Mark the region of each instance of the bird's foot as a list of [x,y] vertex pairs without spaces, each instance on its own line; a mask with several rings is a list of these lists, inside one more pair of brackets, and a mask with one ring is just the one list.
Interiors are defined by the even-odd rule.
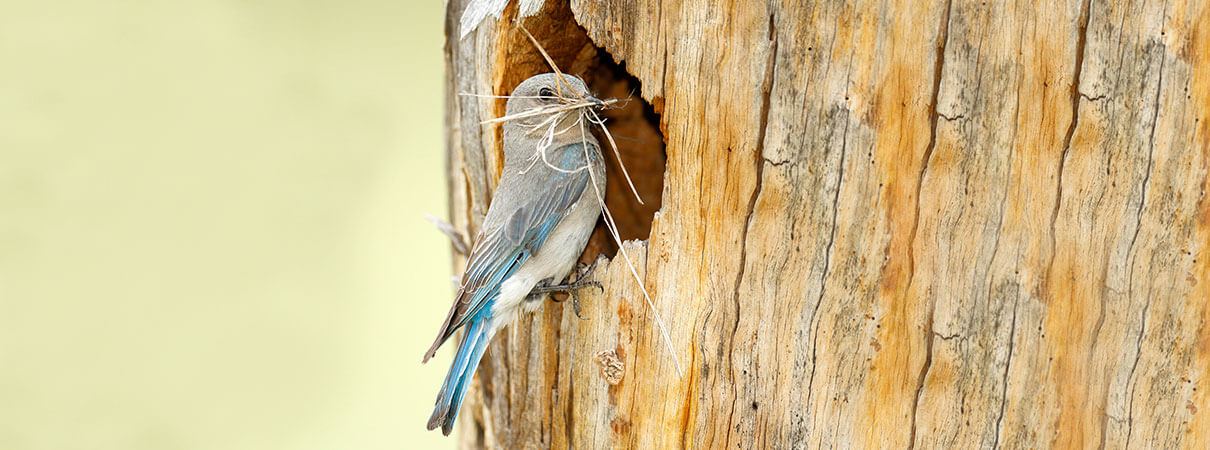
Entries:
[[[573,311],[579,319],[585,319],[581,314],[582,310],[577,293],[580,289],[591,286],[595,287],[603,293],[604,289],[600,282],[587,280],[595,268],[595,262],[585,269],[577,270],[578,274],[575,279],[563,284],[549,284],[553,282],[548,279],[538,284],[529,294],[529,299],[535,299],[540,297],[545,294],[561,293],[566,294],[572,299]],[[552,296],[552,301],[557,302],[563,301]]]

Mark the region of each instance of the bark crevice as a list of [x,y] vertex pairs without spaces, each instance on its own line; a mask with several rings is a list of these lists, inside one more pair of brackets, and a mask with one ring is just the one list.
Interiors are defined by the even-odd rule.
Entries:
[[1057,233],[1056,226],[1063,195],[1063,183],[1064,171],[1074,135],[1079,120],[1080,102],[1080,88],[1085,50],[1087,41],[1088,25],[1091,13],[1091,0],[1084,0],[1079,18],[1073,77],[1071,88],[1071,119],[1063,140],[1063,144],[1058,163],[1055,202],[1051,213],[1049,230],[1050,252],[1046,273],[1048,285],[1050,281],[1049,278],[1052,271],[1057,249]]
[[[921,161],[921,167],[915,190],[915,216],[909,239],[908,250],[910,271],[906,291],[910,295],[917,268],[914,250],[920,217],[920,196],[930,160],[935,149],[937,141],[937,126],[939,121],[938,102],[942,81],[952,6],[952,0],[946,2],[937,40],[933,85],[929,107],[930,119],[930,130],[929,141]],[[935,298],[928,301],[930,311],[925,326],[925,360],[919,372],[911,412],[911,421],[909,449],[915,448],[917,430],[918,406],[925,387],[927,375],[932,365],[934,337],[933,323],[935,312]]]
[[[1151,170],[1153,165],[1155,144],[1155,133],[1160,111],[1160,100],[1163,84],[1163,68],[1167,58],[1161,52],[1161,61],[1155,96],[1148,156],[1147,163],[1142,181],[1139,205],[1136,211],[1136,226],[1128,250],[1128,254],[1132,255],[1130,265],[1128,295],[1133,297],[1134,270],[1137,255],[1134,249],[1142,224],[1142,217],[1146,204],[1148,187],[1151,177]],[[1134,403],[1134,393],[1137,382],[1135,375],[1141,356],[1146,328],[1148,311],[1151,304],[1150,285],[1145,300],[1140,319],[1141,323],[1138,337],[1136,341],[1136,354],[1127,378],[1131,386],[1128,393],[1129,397],[1127,412],[1127,430],[1126,447],[1128,449],[1133,429]]]

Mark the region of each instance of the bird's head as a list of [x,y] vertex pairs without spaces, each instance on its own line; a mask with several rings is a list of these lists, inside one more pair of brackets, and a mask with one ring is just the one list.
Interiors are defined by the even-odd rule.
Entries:
[[524,81],[515,88],[507,103],[506,114],[511,116],[533,112],[541,112],[550,114],[583,108],[603,108],[607,103],[595,97],[581,78],[572,75],[551,73],[546,73],[531,77]]

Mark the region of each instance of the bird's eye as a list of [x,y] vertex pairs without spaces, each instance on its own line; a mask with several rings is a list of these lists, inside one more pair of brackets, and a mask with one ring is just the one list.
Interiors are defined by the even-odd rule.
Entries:
[[545,87],[540,89],[539,94],[540,97],[544,97],[546,101],[547,100],[552,100],[554,96],[554,94],[550,88]]

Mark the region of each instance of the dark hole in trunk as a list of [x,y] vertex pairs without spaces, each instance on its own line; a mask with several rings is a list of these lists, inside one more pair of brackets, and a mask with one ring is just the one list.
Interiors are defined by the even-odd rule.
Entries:
[[[655,213],[660,209],[666,160],[664,137],[659,126],[660,119],[651,105],[641,98],[639,81],[631,76],[603,50],[599,50],[597,64],[584,74],[584,78],[600,98],[618,98],[620,107],[608,109],[602,115],[617,147],[617,155],[604,133],[597,132],[607,163],[607,187],[606,204],[616,223],[621,240],[648,239]],[[596,252],[589,250],[586,254],[595,258],[595,254],[602,253],[612,258],[617,253],[617,245],[601,222],[595,231],[590,246],[596,248]],[[640,204],[631,190],[619,165],[618,154],[644,204]]]

